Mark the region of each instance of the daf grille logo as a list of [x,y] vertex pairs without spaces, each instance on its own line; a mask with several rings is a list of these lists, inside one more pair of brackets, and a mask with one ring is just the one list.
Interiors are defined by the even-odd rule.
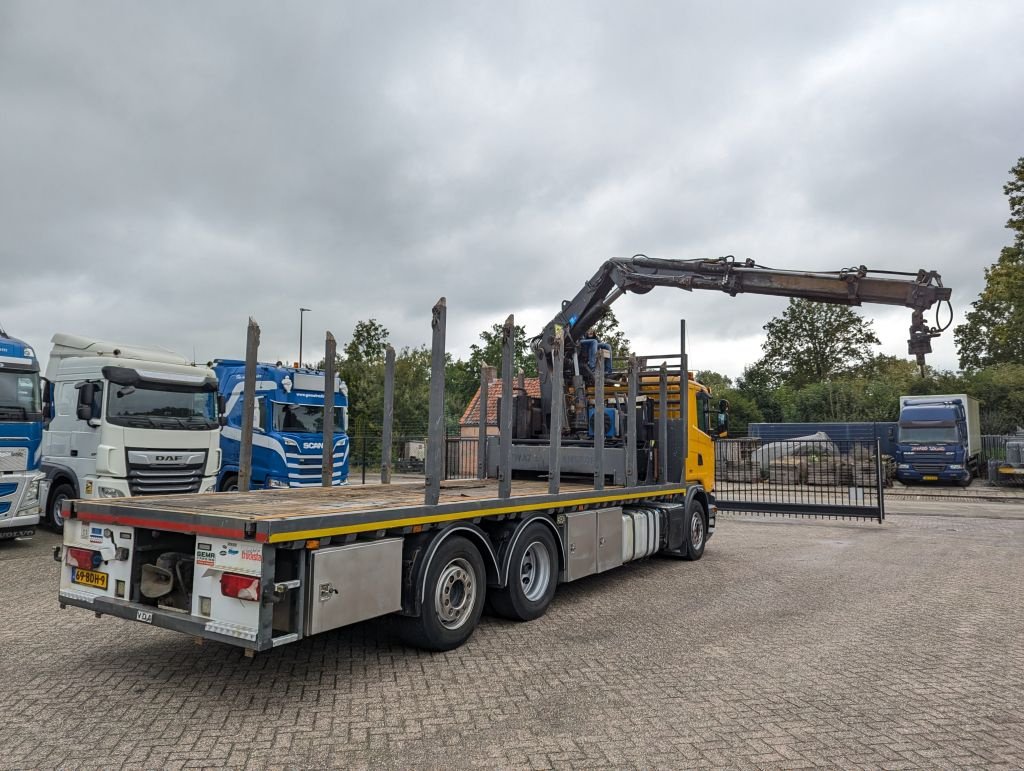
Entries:
[[182,461],[183,456],[169,455],[155,455],[155,462],[177,463]]

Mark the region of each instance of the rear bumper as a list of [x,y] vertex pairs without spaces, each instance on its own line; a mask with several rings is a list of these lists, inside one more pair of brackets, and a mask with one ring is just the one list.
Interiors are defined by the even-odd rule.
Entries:
[[59,591],[59,602],[62,609],[66,606],[74,606],[93,611],[97,616],[108,615],[186,634],[191,636],[219,642],[254,651],[265,650],[273,647],[273,640],[261,645],[259,639],[250,639],[219,633],[210,629],[213,624],[209,620],[144,604],[113,598],[91,595],[86,592],[64,589]]

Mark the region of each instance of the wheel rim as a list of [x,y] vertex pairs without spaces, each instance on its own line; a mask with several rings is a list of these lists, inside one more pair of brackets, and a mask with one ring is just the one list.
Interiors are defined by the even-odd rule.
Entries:
[[448,563],[440,573],[435,592],[435,606],[439,621],[447,629],[458,629],[468,621],[474,608],[477,594],[477,585],[472,567],[464,558],[457,558]]
[[520,566],[520,577],[523,593],[526,599],[532,602],[540,600],[545,594],[550,584],[552,562],[550,553],[543,541],[535,540],[524,551]]
[[704,527],[703,518],[699,511],[695,511],[691,519],[690,538],[691,545],[694,549],[698,549],[702,546],[704,538]]
[[67,495],[58,495],[54,500],[54,501],[51,513],[51,518],[54,525],[58,527],[62,527],[64,523],[62,512],[63,503],[67,500]]

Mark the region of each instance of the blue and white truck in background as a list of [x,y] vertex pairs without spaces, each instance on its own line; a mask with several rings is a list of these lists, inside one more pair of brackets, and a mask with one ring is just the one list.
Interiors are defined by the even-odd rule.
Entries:
[[39,470],[42,429],[42,410],[38,361],[32,347],[20,340],[9,336],[0,327],[0,540],[33,535],[40,518],[39,488],[42,475]]
[[896,478],[905,483],[954,482],[966,487],[977,476],[981,445],[979,406],[976,399],[965,394],[901,397],[896,452]]
[[109,342],[68,334],[55,334],[46,370],[46,428],[43,432],[41,470],[46,474],[40,492],[49,525],[60,532],[64,528],[63,505],[68,500],[214,491],[221,455],[216,376],[208,367],[195,365],[167,349]]
[[[323,371],[259,363],[256,374],[256,400],[252,454],[252,489],[317,486],[321,485],[323,436],[325,375]],[[218,482],[218,491],[238,490],[239,457],[242,432],[242,415],[245,362],[239,360],[217,359],[210,364],[217,376],[226,420],[221,432],[222,466]],[[337,376],[333,385],[335,397],[333,464],[333,485],[347,484],[349,464],[349,443],[347,435],[348,405],[346,385]]]

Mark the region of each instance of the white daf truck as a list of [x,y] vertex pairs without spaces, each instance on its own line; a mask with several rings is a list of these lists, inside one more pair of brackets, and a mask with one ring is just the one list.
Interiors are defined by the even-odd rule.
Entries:
[[43,435],[41,469],[45,474],[39,500],[45,501],[48,524],[58,531],[64,530],[63,506],[67,500],[213,491],[221,461],[217,379],[211,368],[193,365],[173,352],[159,348],[107,342],[68,334],[55,334],[46,371],[44,416],[48,419]]

